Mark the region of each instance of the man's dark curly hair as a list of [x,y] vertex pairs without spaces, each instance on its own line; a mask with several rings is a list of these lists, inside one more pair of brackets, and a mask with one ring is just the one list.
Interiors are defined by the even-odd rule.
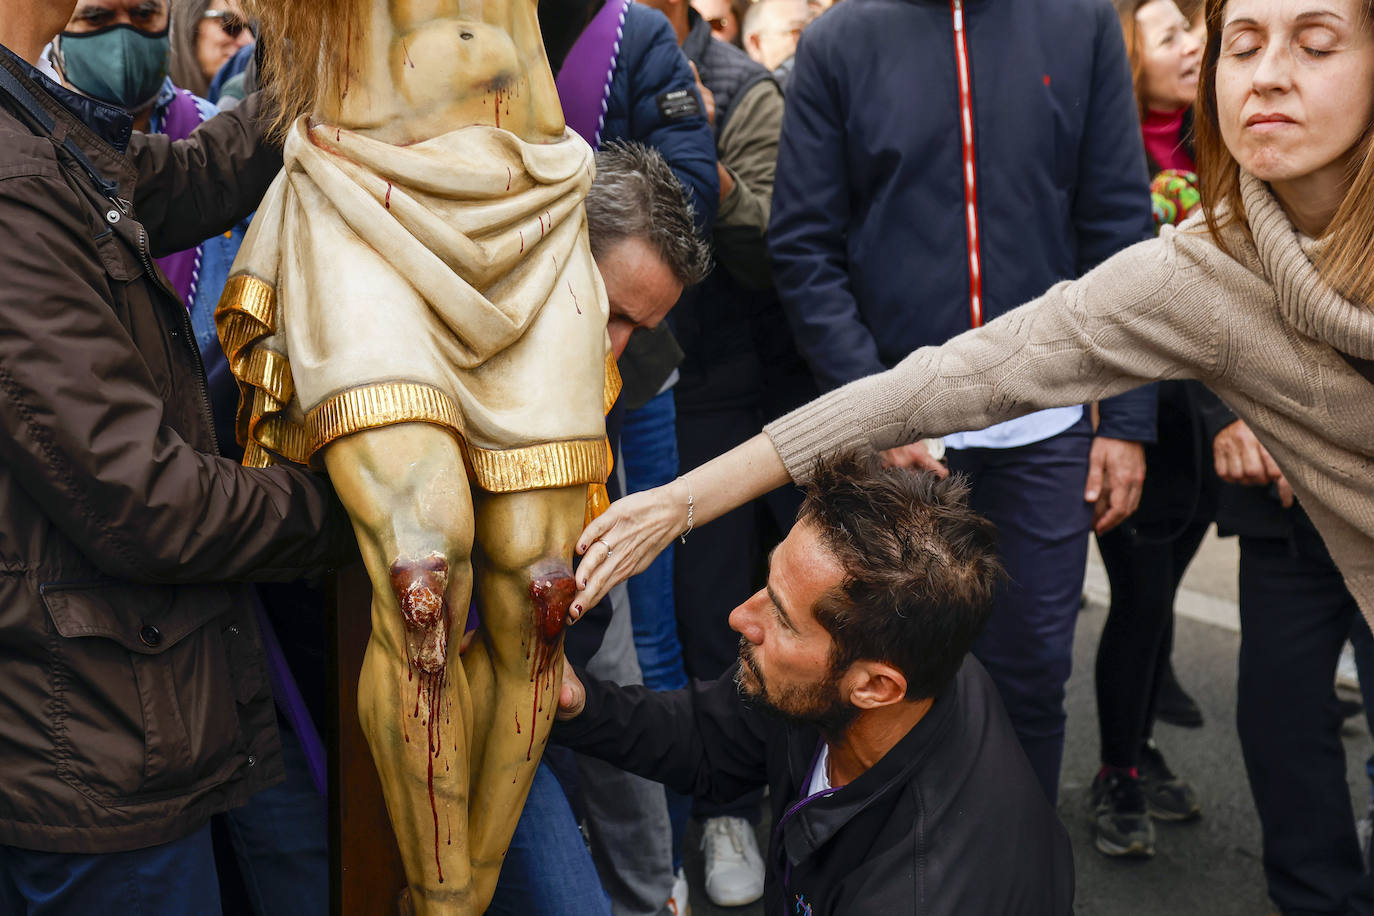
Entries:
[[1003,574],[996,550],[994,525],[968,507],[968,482],[958,474],[942,479],[929,472],[882,468],[876,457],[845,454],[818,460],[808,482],[798,521],[812,526],[846,573],[841,585],[817,602],[814,615],[832,637],[831,670],[841,671],[859,659],[883,661],[901,670],[908,680],[907,699],[934,697],[952,680],[988,618],[995,589]]

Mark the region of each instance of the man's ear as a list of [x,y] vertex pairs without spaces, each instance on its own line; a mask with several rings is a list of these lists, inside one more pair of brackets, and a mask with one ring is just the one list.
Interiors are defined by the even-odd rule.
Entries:
[[875,709],[903,701],[906,697],[907,681],[903,673],[891,665],[881,661],[861,660],[852,664],[843,677],[841,683],[851,705],[859,709]]

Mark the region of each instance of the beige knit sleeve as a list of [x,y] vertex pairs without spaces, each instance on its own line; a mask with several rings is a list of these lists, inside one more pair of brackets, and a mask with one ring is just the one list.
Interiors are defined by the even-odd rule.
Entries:
[[1221,313],[1218,285],[1201,259],[1179,251],[1176,232],[1123,251],[1078,281],[1059,283],[1038,299],[941,345],[917,350],[892,369],[848,384],[769,424],[765,430],[794,480],[803,480],[815,456],[840,450],[879,450],[953,432],[978,429],[1040,409],[1102,399],[1161,378],[1208,377],[1217,365]]

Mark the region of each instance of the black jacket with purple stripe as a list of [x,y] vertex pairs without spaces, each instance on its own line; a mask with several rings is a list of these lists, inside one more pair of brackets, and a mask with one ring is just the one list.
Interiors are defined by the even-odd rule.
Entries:
[[768,784],[771,813],[764,910],[770,916],[833,916],[837,914],[921,914],[925,916],[1058,916],[1072,912],[1074,877],[1069,840],[1024,757],[995,688],[980,664],[970,656],[928,713],[899,743],[859,778],[831,793],[805,797],[821,740],[815,728],[786,722],[743,700],[730,677],[664,693],[585,679],[588,700],[580,717],[555,725],[553,740],[689,794],[725,802]]

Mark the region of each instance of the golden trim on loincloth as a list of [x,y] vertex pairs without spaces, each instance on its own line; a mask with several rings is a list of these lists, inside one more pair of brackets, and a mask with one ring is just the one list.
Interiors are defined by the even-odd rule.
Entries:
[[534,489],[603,483],[609,474],[607,440],[603,438],[563,441],[502,450],[489,450],[463,443],[463,449],[472,475],[482,489],[497,493],[517,492]]
[[[607,438],[559,441],[506,449],[486,449],[467,442],[461,411],[445,392],[421,383],[398,381],[366,385],[336,394],[313,408],[302,422],[292,419],[288,407],[295,394],[288,357],[261,344],[277,332],[274,287],[246,273],[227,281],[215,318],[222,342],[241,392],[236,434],[245,448],[244,466],[267,467],[282,459],[307,466],[321,448],[344,436],[372,428],[408,422],[428,422],[448,429],[457,436],[475,484],[489,492],[501,493],[587,484],[600,488],[611,472],[612,454]],[[613,355],[607,354],[603,402],[608,412],[623,385]],[[590,502],[604,508],[605,495]]]
[[311,410],[305,420],[310,456],[339,438],[368,429],[408,422],[426,422],[447,428],[461,437],[465,433],[461,413],[448,395],[431,386],[412,382],[396,381],[371,384],[347,390],[325,400]]
[[603,395],[603,412],[609,414],[622,389],[623,384],[614,352],[607,352],[605,366],[605,379]]

